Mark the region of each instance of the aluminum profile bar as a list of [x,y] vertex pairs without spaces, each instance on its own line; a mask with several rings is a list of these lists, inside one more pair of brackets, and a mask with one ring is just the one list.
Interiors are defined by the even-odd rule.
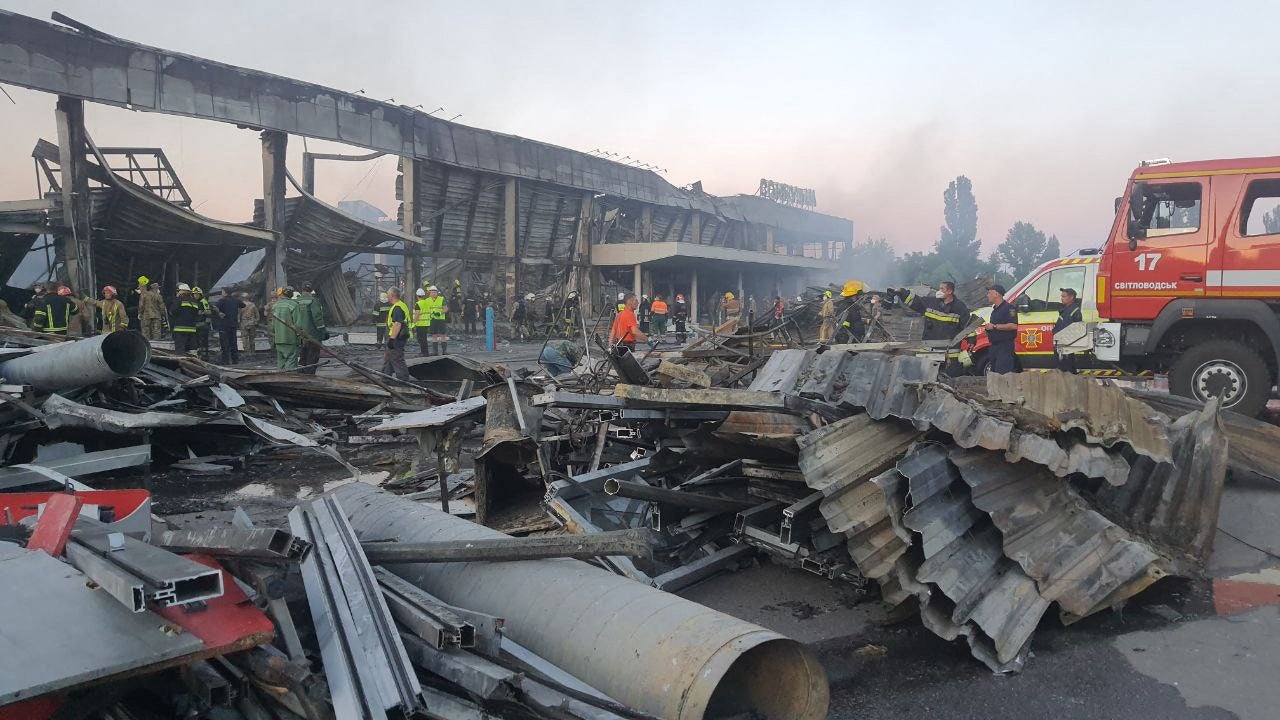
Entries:
[[302,560],[311,550],[311,543],[282,530],[274,528],[243,529],[232,527],[215,527],[201,529],[168,531],[162,532],[155,540],[155,544],[177,553],[203,553],[216,556],[295,562]]
[[722,549],[655,577],[652,584],[659,589],[669,592],[676,592],[727,569],[736,569],[741,562],[755,554],[757,548],[745,543],[738,543]]
[[378,580],[392,615],[402,624],[420,638],[434,645],[437,649],[458,648],[471,648],[475,646],[475,627],[468,622],[446,605],[433,598],[423,590],[382,568],[374,568],[374,573]]
[[651,534],[638,528],[580,535],[556,535],[552,536],[415,543],[397,542],[369,542],[362,545],[365,555],[370,563],[386,565],[401,563],[436,562],[501,562],[556,558],[590,559],[607,556],[621,556],[647,558],[652,555]]
[[65,556],[72,566],[83,573],[99,587],[117,600],[132,612],[141,614],[146,608],[146,587],[143,580],[104,558],[88,548],[70,540],[65,549]]
[[49,477],[40,472],[40,468],[48,469],[69,477],[76,477],[146,464],[151,460],[151,446],[146,444],[122,448],[92,452],[63,458],[42,461],[25,466],[13,466],[0,468],[0,491],[45,482]]
[[160,607],[188,604],[220,597],[224,592],[222,572],[120,533],[109,533],[93,528],[75,530],[72,542],[144,581],[146,600]]
[[409,716],[421,705],[421,689],[404,645],[374,575],[336,498],[329,496],[294,508],[289,517],[292,532],[313,544],[313,551],[302,563],[303,579],[338,717],[383,718],[390,711]]
[[673,506],[701,510],[710,510],[724,512],[738,512],[751,506],[751,502],[692,492],[656,487],[644,482],[627,481],[611,478],[604,482],[603,488],[606,494]]

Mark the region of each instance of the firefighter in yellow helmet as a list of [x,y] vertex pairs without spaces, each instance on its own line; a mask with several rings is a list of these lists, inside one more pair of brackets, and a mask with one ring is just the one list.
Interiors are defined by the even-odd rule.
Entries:
[[742,309],[742,302],[736,298],[732,292],[725,292],[720,304],[726,324],[733,319],[735,328],[740,320]]
[[835,308],[836,323],[834,340],[839,343],[855,343],[862,342],[866,334],[865,323],[860,309],[858,300],[865,287],[863,283],[851,280],[844,284],[841,291],[841,299]]
[[835,324],[835,308],[832,291],[828,290],[824,292],[823,301],[819,311],[819,316],[821,323],[819,330],[819,343],[828,343],[834,338]]

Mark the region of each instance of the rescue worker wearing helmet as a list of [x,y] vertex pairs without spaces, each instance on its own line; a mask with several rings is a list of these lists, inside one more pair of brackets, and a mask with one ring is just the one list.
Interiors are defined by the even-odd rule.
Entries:
[[140,276],[137,281],[138,305],[138,315],[142,333],[149,340],[160,340],[167,313],[164,300],[159,289],[145,276]]
[[33,320],[33,329],[39,331],[57,335],[67,335],[71,322],[77,311],[71,297],[72,293],[70,288],[65,285],[59,285],[55,294],[46,294],[43,298],[40,305],[36,307]]
[[821,323],[819,330],[819,343],[828,343],[834,338],[835,322],[835,306],[832,292],[828,290],[824,292],[822,304],[819,311],[819,316]]
[[672,305],[671,314],[674,325],[674,330],[683,342],[687,332],[686,324],[689,317],[689,307],[684,295],[678,292]]
[[963,329],[970,315],[970,311],[966,304],[956,296],[954,282],[943,281],[932,297],[918,296],[908,289],[889,289],[887,293],[901,298],[904,304],[924,316],[923,340],[952,340]]
[[172,330],[175,351],[179,353],[189,353],[197,348],[197,329],[202,317],[200,304],[195,300],[190,286],[185,283],[179,283],[175,300],[170,310],[170,326]]
[[720,308],[723,314],[725,325],[732,321],[735,328],[741,320],[742,306],[741,301],[736,298],[733,292],[725,292],[720,303]]
[[420,347],[420,355],[424,357],[429,356],[429,330],[431,322],[431,315],[427,301],[427,291],[423,287],[415,290],[416,300],[412,312],[412,325],[413,333]]
[[384,347],[387,334],[387,318],[390,311],[392,303],[388,300],[388,296],[387,292],[380,292],[377,301],[374,305],[372,313],[375,322],[376,336],[376,347],[380,349]]
[[448,319],[448,310],[445,297],[441,296],[437,286],[431,285],[427,290],[427,309],[430,314],[429,339],[432,345],[431,349],[434,354],[444,355],[448,354],[447,349],[448,337],[447,333]]
[[535,296],[533,293],[527,293],[526,295],[516,300],[510,319],[512,327],[512,331],[513,339],[523,342],[527,339],[527,335],[529,331],[529,319],[530,311],[529,304],[534,300]]
[[200,310],[200,317],[195,338],[195,342],[198,356],[202,359],[207,359],[213,309],[201,287],[195,285],[191,290],[192,295]]
[[864,284],[858,281],[847,281],[841,291],[841,299],[836,307],[836,323],[834,341],[838,343],[855,343],[862,342],[866,333],[865,324],[858,301],[864,289]]
[[300,345],[302,341],[295,328],[301,328],[302,323],[298,302],[294,298],[295,290],[292,286],[280,289],[280,294],[271,309],[273,339],[276,352],[276,364],[278,369],[287,370],[298,369]]
[[107,285],[102,288],[102,299],[98,300],[88,297],[83,298],[85,305],[96,308],[101,314],[102,324],[99,333],[104,334],[128,329],[129,319],[123,302],[119,299],[116,288],[111,285]]

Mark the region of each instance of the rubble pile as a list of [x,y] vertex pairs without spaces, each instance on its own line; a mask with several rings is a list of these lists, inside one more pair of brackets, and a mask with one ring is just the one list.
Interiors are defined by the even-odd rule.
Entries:
[[[111,337],[71,342],[7,330],[0,356],[0,389],[5,466],[0,468],[2,608],[69,621],[24,623],[0,653],[0,703],[43,718],[66,706],[93,717],[170,716],[249,718],[607,718],[826,717],[825,673],[804,645],[672,594],[719,573],[765,561],[798,567],[882,601],[946,640],[961,640],[995,673],[1022,669],[1042,618],[1054,608],[1065,624],[1114,607],[1168,576],[1196,577],[1209,553],[1228,473],[1274,474],[1262,449],[1276,441],[1275,428],[1205,406],[1056,372],[948,379],[944,353],[903,341],[801,350],[780,325],[721,329],[636,350],[588,348],[570,373],[494,366],[447,355],[412,362],[412,381],[399,381],[342,358],[347,377],[228,369]],[[293,457],[348,477],[264,520],[241,511],[155,518],[147,488],[96,489],[114,474],[152,463],[191,482]],[[54,459],[31,459],[32,446],[65,435],[97,449]],[[81,358],[80,381],[30,360],[56,355]]]

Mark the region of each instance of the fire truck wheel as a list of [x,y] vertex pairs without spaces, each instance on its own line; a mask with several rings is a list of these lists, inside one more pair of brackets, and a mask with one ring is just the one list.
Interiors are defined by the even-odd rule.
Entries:
[[1222,396],[1222,407],[1251,417],[1260,414],[1269,399],[1272,382],[1266,364],[1255,351],[1237,342],[1221,340],[1213,340],[1188,348],[1172,365],[1169,375],[1171,393],[1204,401],[1216,396]]

